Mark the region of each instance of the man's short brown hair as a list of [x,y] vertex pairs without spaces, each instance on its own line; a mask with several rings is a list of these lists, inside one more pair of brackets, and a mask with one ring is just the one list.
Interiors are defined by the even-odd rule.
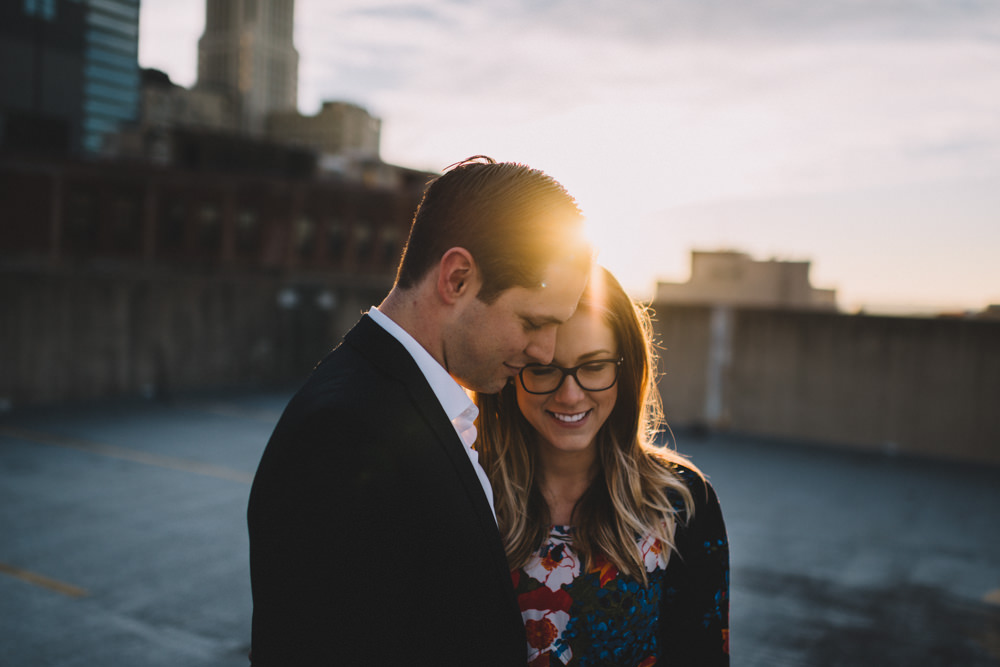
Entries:
[[417,284],[451,247],[462,247],[469,251],[480,270],[483,283],[477,298],[489,304],[504,291],[515,286],[532,288],[540,285],[544,269],[557,260],[578,261],[581,267],[589,267],[591,251],[583,236],[583,216],[575,200],[559,182],[542,172],[519,163],[499,162],[484,156],[475,156],[454,165],[429,184],[416,211],[397,274],[396,285],[405,289]]

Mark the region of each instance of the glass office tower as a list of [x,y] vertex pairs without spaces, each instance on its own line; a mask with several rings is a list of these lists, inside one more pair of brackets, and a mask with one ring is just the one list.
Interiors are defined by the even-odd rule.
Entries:
[[[55,123],[62,125],[66,137],[64,151],[73,154],[96,154],[102,150],[106,134],[115,132],[122,124],[136,120],[139,108],[140,88],[138,57],[139,0],[4,0],[0,9],[0,114],[9,135],[30,131],[42,138]],[[3,144],[28,146],[36,142],[6,135]]]
[[100,153],[106,134],[115,132],[122,124],[136,120],[139,108],[140,84],[138,60],[139,16],[139,0],[82,0],[87,8],[85,24],[83,87],[83,110],[81,146],[84,153]]

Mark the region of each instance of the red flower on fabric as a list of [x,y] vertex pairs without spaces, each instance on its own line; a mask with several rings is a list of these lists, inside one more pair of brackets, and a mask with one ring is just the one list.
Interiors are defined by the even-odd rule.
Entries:
[[656,656],[649,656],[643,660],[636,667],[652,667],[656,662]]
[[601,588],[609,581],[617,577],[618,573],[617,567],[602,555],[598,555],[593,558],[589,573],[599,573],[599,584]]
[[565,535],[557,534],[555,528],[548,542],[541,551],[532,556],[522,569],[523,573],[553,590],[559,590],[562,586],[570,584],[580,573],[580,561],[568,546]]
[[519,606],[522,611],[532,609],[538,610],[559,611],[563,611],[568,613],[572,605],[572,598],[565,590],[561,589],[554,591],[544,586],[540,586],[534,590],[526,593],[521,594],[518,598]]
[[723,643],[723,650],[725,654],[729,655],[729,629],[722,629]]
[[550,572],[561,564],[561,551],[560,554],[560,558],[554,558],[552,557],[556,550],[552,550],[541,559],[541,564],[544,569]]
[[546,648],[552,644],[558,635],[557,629],[553,623],[546,618],[536,620],[526,620],[525,627],[528,643],[532,648],[539,649]]

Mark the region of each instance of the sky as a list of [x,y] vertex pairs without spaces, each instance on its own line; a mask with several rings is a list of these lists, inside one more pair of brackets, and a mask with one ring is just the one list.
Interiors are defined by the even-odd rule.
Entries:
[[[897,313],[976,310],[1000,301],[1000,3],[995,0],[522,0],[298,0],[294,37],[299,54],[299,108],[313,115],[324,99],[356,102],[382,120],[381,155],[386,162],[436,171],[474,154],[530,164],[560,180],[583,207],[600,259],[637,298],[652,298],[657,281],[687,281],[691,250],[739,250],[757,259],[810,260],[813,286],[836,289],[842,310]],[[195,84],[198,40],[204,28],[204,0],[142,0],[139,64],[166,71],[177,84]]]

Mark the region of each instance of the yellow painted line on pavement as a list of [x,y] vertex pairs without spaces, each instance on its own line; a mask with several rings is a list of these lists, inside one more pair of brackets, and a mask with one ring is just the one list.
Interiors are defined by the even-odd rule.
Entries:
[[184,459],[163,456],[143,451],[75,438],[11,427],[0,427],[0,435],[26,441],[78,450],[97,455],[153,466],[249,484],[253,482],[253,476],[245,472],[205,463]]
[[176,405],[184,409],[219,416],[250,420],[273,425],[278,421],[282,413],[264,409],[248,409],[232,403],[220,402],[181,402]]
[[39,574],[0,562],[0,573],[9,575],[26,582],[70,597],[77,598],[84,597],[90,594],[86,590]]

